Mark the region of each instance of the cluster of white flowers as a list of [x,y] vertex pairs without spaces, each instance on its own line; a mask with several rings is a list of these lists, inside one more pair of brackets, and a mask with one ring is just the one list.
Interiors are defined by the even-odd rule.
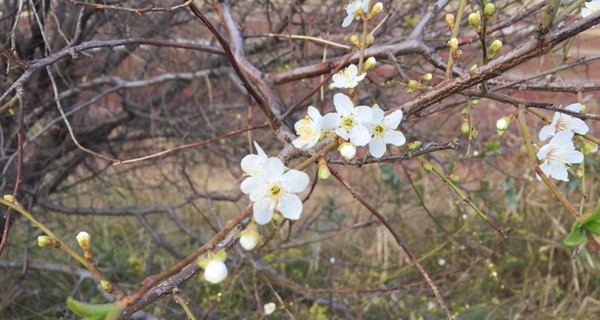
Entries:
[[386,116],[383,110],[376,105],[372,107],[364,106],[355,106],[349,97],[341,93],[334,94],[333,102],[336,112],[329,113],[323,116],[312,106],[308,108],[308,114],[305,119],[299,121],[294,125],[299,138],[292,141],[293,145],[298,148],[304,147],[308,148],[312,147],[323,137],[326,130],[332,131],[338,136],[352,144],[343,144],[344,152],[340,149],[341,154],[346,158],[352,158],[355,152],[350,151],[352,147],[369,145],[369,150],[372,156],[379,158],[385,153],[387,144],[392,144],[399,147],[404,144],[406,140],[403,134],[395,129],[399,126],[403,116],[402,111],[397,110]]
[[[554,178],[558,180],[569,181],[568,176],[567,169],[571,164],[583,162],[584,157],[582,152],[576,150],[572,139],[575,133],[582,135],[588,132],[589,128],[582,120],[560,112],[556,112],[551,123],[545,126],[540,130],[539,137],[542,141],[552,137],[549,143],[541,147],[537,154],[537,158],[541,161],[540,168],[546,176]],[[583,109],[580,103],[568,105],[565,109],[570,111],[579,112]],[[538,180],[541,180],[538,174]]]

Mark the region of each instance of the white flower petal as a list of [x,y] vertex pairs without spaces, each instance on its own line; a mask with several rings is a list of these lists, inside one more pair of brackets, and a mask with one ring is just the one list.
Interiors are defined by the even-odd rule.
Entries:
[[565,167],[561,166],[556,166],[550,165],[551,173],[550,171],[550,176],[558,180],[567,181],[569,181],[568,176],[567,170]]
[[241,167],[244,172],[248,175],[252,176],[256,176],[262,174],[264,170],[264,159],[260,158],[260,156],[252,154],[249,154],[242,159],[241,163]]
[[546,125],[540,130],[539,135],[539,139],[543,141],[547,139],[555,134],[555,126],[553,125]]
[[586,125],[584,121],[578,118],[574,117],[570,118],[572,129],[575,133],[580,134],[582,135],[587,133],[589,130],[588,126]]
[[386,149],[386,145],[384,141],[382,139],[378,138],[373,138],[369,143],[369,151],[372,156],[376,158],[380,158],[385,153]]
[[576,104],[572,104],[564,108],[567,110],[575,112],[581,112],[582,108],[581,104],[579,103],[574,103]]
[[391,113],[392,114],[387,115],[383,121],[390,129],[396,129],[399,125],[403,117],[403,114],[401,110],[397,110]]
[[584,159],[584,154],[578,151],[567,151],[564,156],[563,160],[568,162],[571,163],[581,163]]
[[325,130],[331,130],[335,129],[338,126],[339,122],[339,114],[335,113],[328,113],[323,117],[322,124],[322,128]]
[[353,110],[354,118],[357,121],[362,124],[367,124],[372,121],[373,117],[373,108],[371,108],[367,106],[358,106]]
[[293,194],[290,194],[285,197],[281,198],[278,203],[278,208],[281,213],[284,217],[288,219],[295,220],[299,219],[302,211],[303,206],[302,202],[299,197]]
[[287,172],[283,175],[282,182],[284,188],[286,192],[293,193],[298,193],[304,191],[310,182],[310,178],[306,173],[293,169]]
[[371,122],[374,123],[378,123],[383,121],[384,117],[384,112],[381,108],[377,107],[373,108],[371,108],[372,110],[372,118]]
[[282,176],[285,168],[283,163],[280,159],[273,157],[269,158],[265,161],[265,177],[270,180],[274,178]]
[[319,122],[322,118],[321,114],[320,113],[315,107],[311,106],[309,106],[307,110],[307,113],[312,120],[316,122]]
[[355,125],[350,133],[350,137],[349,138],[352,143],[357,146],[363,146],[369,143],[370,137],[371,136],[368,129],[363,125],[359,124]]
[[263,225],[269,223],[273,217],[274,205],[275,204],[272,199],[267,197],[264,197],[253,203],[253,213],[256,223]]
[[349,15],[343,20],[342,27],[347,27],[351,24],[354,19],[353,15]]
[[338,93],[334,95],[333,102],[336,110],[341,116],[345,116],[351,113],[352,113],[353,109],[354,109],[354,105],[351,99],[347,96],[343,94],[339,93]]
[[[551,169],[550,165],[546,162],[545,162],[540,165],[539,166],[543,173],[548,177],[550,176]],[[541,177],[539,175],[537,179],[541,181]]]
[[400,131],[392,130],[388,130],[384,136],[385,142],[396,146],[400,146],[404,145],[406,141],[405,137]]
[[542,159],[546,158],[547,154],[550,149],[550,145],[549,144],[545,144],[547,145],[542,146],[536,155],[539,160],[544,160]]

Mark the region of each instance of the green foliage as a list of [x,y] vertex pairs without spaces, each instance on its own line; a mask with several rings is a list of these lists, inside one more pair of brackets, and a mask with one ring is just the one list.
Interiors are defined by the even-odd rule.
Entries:
[[114,304],[94,304],[82,302],[73,299],[69,297],[67,299],[67,304],[68,308],[76,314],[82,316],[82,320],[112,320],[116,319],[119,315],[123,308],[122,306],[117,306]]

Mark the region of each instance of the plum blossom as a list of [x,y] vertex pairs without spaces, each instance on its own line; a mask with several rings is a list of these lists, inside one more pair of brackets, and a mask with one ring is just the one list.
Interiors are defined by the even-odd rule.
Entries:
[[224,280],[227,276],[228,272],[226,266],[223,261],[215,260],[211,260],[206,266],[204,270],[204,276],[207,281],[211,283],[216,284]]
[[322,124],[323,126],[323,118],[317,109],[309,105],[305,119],[300,120],[295,123],[295,128],[298,138],[292,141],[292,144],[297,148],[304,148],[302,147],[310,148],[314,146],[321,138],[323,135]]
[[367,14],[368,10],[369,0],[351,0],[346,7],[347,16],[342,23],[342,27],[346,27],[350,25],[354,19],[359,19],[361,13]]
[[275,303],[271,302],[264,305],[264,312],[266,315],[270,315],[271,314],[275,311],[276,307]]
[[366,73],[358,75],[358,69],[356,65],[352,64],[332,76],[333,83],[330,85],[330,89],[339,88],[341,89],[348,88],[348,89],[356,87],[360,81],[364,80]]
[[258,155],[250,154],[244,157],[241,162],[241,166],[245,176],[250,176],[242,182],[241,187],[242,190],[252,190],[255,186],[255,185],[259,180],[258,178],[264,175],[265,171],[265,163],[267,162],[268,158],[266,154],[258,144],[254,142]]
[[[539,167],[546,176],[554,178],[558,180],[568,181],[567,167],[574,163],[580,163],[583,161],[584,157],[582,153],[575,150],[572,139],[575,134],[571,131],[561,131],[552,138],[549,143],[540,148],[537,157],[542,162]],[[541,177],[538,174],[537,178],[541,181]]]
[[242,192],[249,194],[250,200],[254,202],[253,205],[254,217],[257,223],[263,225],[271,221],[275,210],[277,210],[286,218],[293,220],[297,220],[300,216],[303,207],[302,202],[296,194],[303,191],[308,185],[310,179],[306,173],[296,170],[289,170],[284,173],[285,169],[283,162],[279,159],[274,157],[269,157],[264,163],[264,173],[260,176],[249,177],[242,183],[241,188]]
[[323,129],[328,130],[334,130],[335,133],[342,138],[351,142],[356,146],[364,146],[369,142],[370,138],[369,131],[366,126],[371,120],[373,115],[372,109],[366,106],[359,106],[355,108],[351,99],[343,94],[339,93],[334,96],[333,101],[337,113],[330,113],[324,116],[323,123]]
[[593,0],[588,2],[587,1],[584,5],[584,9],[583,7],[581,11],[581,15],[584,19],[585,18],[590,15],[599,10],[600,10],[600,0]]
[[386,144],[392,144],[396,146],[402,146],[406,141],[404,135],[399,131],[395,130],[401,122],[403,115],[402,110],[397,110],[390,114],[384,117],[384,111],[377,106],[372,109],[373,115],[372,120],[368,126],[371,136],[369,144],[369,151],[373,157],[379,158],[386,152]]
[[[545,140],[550,137],[553,136],[559,132],[566,131],[572,131],[578,134],[585,134],[590,130],[583,120],[564,113],[559,112],[555,112],[553,119],[551,124],[544,126],[540,131],[539,136],[540,140]],[[579,112],[583,109],[580,103],[576,103],[568,106],[565,109],[570,111]]]

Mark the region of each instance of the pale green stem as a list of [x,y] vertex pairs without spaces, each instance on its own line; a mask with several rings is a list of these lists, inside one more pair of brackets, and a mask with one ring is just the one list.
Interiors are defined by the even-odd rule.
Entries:
[[121,298],[125,294],[117,288],[104,274],[102,274],[92,262],[88,261],[83,257],[77,253],[66,244],[57,236],[41,222],[36,219],[32,214],[28,212],[17,202],[12,202],[5,199],[0,199],[0,204],[7,206],[18,212],[28,219],[32,223],[50,237],[57,241],[60,245],[60,249],[68,254],[83,265],[101,280],[104,280],[110,283],[115,290],[115,294],[117,298]]
[[[459,27],[461,21],[461,17],[463,13],[467,0],[462,0],[460,3],[459,8],[457,14],[455,18],[455,24],[453,29],[452,32],[451,38],[456,38],[458,33]],[[453,58],[454,49],[450,48],[446,73],[446,79],[450,79],[452,74]]]

